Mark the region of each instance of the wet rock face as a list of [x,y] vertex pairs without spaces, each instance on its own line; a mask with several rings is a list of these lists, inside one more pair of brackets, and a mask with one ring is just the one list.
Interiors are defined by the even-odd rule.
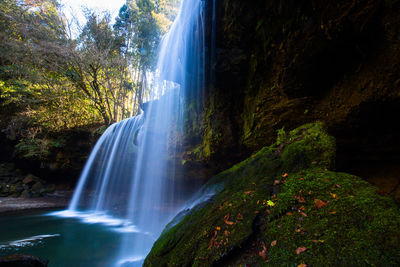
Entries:
[[48,260],[42,260],[37,257],[28,255],[10,255],[12,256],[0,257],[0,267],[47,267],[48,265]]
[[[188,160],[206,162],[207,166],[215,172],[229,166],[273,141],[276,131],[284,127],[289,130],[309,121],[321,120],[327,123],[329,131],[337,137],[339,163],[344,162],[345,150],[362,157],[364,151],[368,150],[368,156],[362,160],[367,161],[371,154],[379,154],[383,160],[400,154],[400,143],[393,138],[398,130],[392,118],[399,112],[397,104],[400,100],[400,78],[397,70],[400,63],[400,24],[400,2],[364,0],[358,1],[332,1],[254,0],[250,1],[224,0],[217,2],[217,20],[215,62],[212,66],[216,77],[208,88],[203,127],[199,127],[201,142],[191,139],[193,149]],[[391,140],[385,144],[379,141],[387,138]],[[382,128],[382,120],[388,126]],[[375,153],[386,150],[390,153]]]

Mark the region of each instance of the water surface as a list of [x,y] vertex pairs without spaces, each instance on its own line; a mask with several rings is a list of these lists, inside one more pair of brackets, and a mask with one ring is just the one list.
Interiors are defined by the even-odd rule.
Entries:
[[[16,254],[28,254],[37,256],[43,259],[49,259],[49,266],[88,266],[92,267],[103,266],[111,266],[115,265],[122,235],[127,235],[133,239],[137,238],[150,240],[148,242],[154,242],[154,238],[145,233],[141,233],[135,226],[126,221],[103,214],[91,214],[87,213],[73,214],[74,215],[63,212],[56,213],[43,212],[27,215],[13,215],[0,217],[0,256]],[[132,255],[130,262],[125,264],[121,262],[122,266],[141,266],[145,255]]]

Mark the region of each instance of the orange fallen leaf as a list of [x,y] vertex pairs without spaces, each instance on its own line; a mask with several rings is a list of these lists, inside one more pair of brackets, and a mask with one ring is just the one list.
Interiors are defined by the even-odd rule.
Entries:
[[336,214],[338,212],[335,211],[333,211],[328,213],[332,214]]
[[304,179],[305,178],[300,178],[299,181],[303,181]]
[[215,240],[213,237],[210,241],[209,246],[209,250],[211,250],[214,245],[215,241]]
[[303,217],[307,217],[307,213],[306,215],[304,212],[299,212]]
[[323,207],[327,205],[328,203],[329,202],[325,202],[323,201],[318,199],[314,199],[314,201],[315,205],[318,209]]
[[295,215],[291,212],[287,212],[286,215],[291,216]]
[[300,203],[306,203],[306,202],[303,196],[299,195],[301,196],[296,196],[295,199]]
[[271,242],[271,247],[273,247],[277,244],[277,240],[275,240]]
[[324,240],[311,240],[312,242],[317,243],[324,243]]
[[331,195],[334,199],[338,199],[338,196],[336,194],[332,193],[330,193]]
[[255,191],[248,191],[244,192],[245,195],[249,195],[253,193]]
[[224,222],[228,225],[232,225],[235,224],[231,221],[229,221],[229,219],[230,215],[228,214],[226,214],[224,218]]
[[286,173],[282,175],[282,178],[284,178],[288,177],[288,173]]
[[307,248],[305,247],[300,247],[296,249],[296,254],[298,255],[303,252],[306,251]]
[[301,264],[296,267],[306,267],[308,266],[304,263]]
[[259,252],[259,256],[261,256],[265,261],[267,257],[266,254],[266,250],[267,250],[266,246],[264,242],[261,242],[261,244],[263,248],[263,250]]
[[333,187],[336,188],[341,188],[342,186],[338,184],[337,184]]
[[304,211],[307,209],[303,206],[302,205],[299,209],[299,210]]
[[216,227],[217,232],[218,231],[222,229],[220,227]]
[[226,230],[224,232],[225,236],[229,236],[230,234],[230,232]]

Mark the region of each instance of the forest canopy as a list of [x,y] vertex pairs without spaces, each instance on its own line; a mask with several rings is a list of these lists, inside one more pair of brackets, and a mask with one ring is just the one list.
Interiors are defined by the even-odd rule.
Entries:
[[167,31],[178,11],[179,0],[129,0],[121,7],[118,15],[115,19],[106,13],[88,9],[84,10],[86,21],[84,25],[79,25],[78,21],[68,20],[63,13],[61,4],[55,0],[2,0],[0,5],[0,93],[1,122],[3,130],[23,138],[34,138],[37,133],[45,131],[55,131],[93,124],[109,124],[137,114],[143,101],[149,96],[150,78],[155,67],[155,58],[162,35]]

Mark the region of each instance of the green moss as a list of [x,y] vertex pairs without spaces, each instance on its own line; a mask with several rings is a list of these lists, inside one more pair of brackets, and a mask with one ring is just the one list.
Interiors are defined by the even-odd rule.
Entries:
[[[144,266],[242,266],[246,264],[280,266],[296,266],[303,262],[311,266],[339,265],[362,266],[383,263],[387,266],[399,265],[400,261],[399,248],[400,210],[390,198],[377,195],[374,187],[352,175],[332,172],[326,169],[333,164],[335,153],[335,140],[326,133],[322,123],[306,124],[286,134],[281,133],[279,142],[264,148],[246,160],[212,178],[203,189],[215,188],[217,195],[209,201],[194,209],[177,224],[164,232],[154,245],[145,262]],[[295,250],[299,247],[305,247],[306,251],[298,255]],[[318,208],[315,203],[316,199],[322,201],[325,206]],[[274,247],[270,245],[273,240],[278,241]]]
[[[270,215],[265,214],[259,219],[260,227],[260,237],[266,245],[277,239],[277,245],[268,249],[267,257],[271,266],[282,264],[293,265],[304,263],[314,266],[332,265],[359,266],[375,265],[380,266],[397,266],[400,262],[399,246],[400,212],[393,200],[376,194],[376,189],[359,178],[348,174],[331,172],[320,168],[316,168],[289,175],[277,199],[277,205],[271,211]],[[295,252],[298,247],[305,247],[306,251],[297,255]],[[319,200],[323,201],[319,209],[315,203]]]

